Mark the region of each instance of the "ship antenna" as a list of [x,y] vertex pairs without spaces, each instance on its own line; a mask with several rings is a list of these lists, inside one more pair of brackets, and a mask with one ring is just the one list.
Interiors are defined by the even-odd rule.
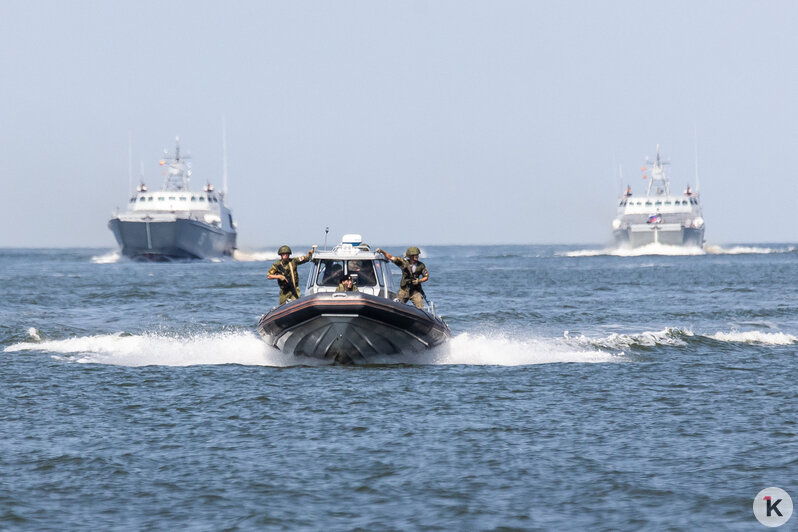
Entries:
[[698,194],[700,190],[699,180],[698,161],[698,156],[697,133],[697,127],[694,126],[694,140],[695,162],[695,176],[696,194]]
[[324,247],[325,252],[327,249],[327,238],[329,231],[329,226],[325,227],[325,232]]
[[226,133],[226,122],[225,117],[226,116],[222,115],[222,130],[223,152],[223,193],[226,199],[227,198],[228,188],[228,160],[227,156]]
[[131,194],[133,189],[132,184],[132,131],[129,131],[128,154],[128,194]]

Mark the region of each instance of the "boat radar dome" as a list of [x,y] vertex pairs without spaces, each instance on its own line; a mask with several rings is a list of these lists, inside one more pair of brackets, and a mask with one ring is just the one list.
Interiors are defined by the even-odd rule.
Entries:
[[347,234],[342,237],[342,244],[348,244],[354,247],[359,246],[362,242],[362,236],[359,234]]

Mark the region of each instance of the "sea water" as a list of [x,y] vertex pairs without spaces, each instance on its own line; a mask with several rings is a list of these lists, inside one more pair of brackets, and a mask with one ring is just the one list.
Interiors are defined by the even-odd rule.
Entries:
[[[336,366],[300,361],[266,346],[254,330],[259,316],[277,304],[277,286],[265,278],[273,253],[259,249],[222,262],[134,263],[111,251],[79,249],[0,250],[0,530],[193,530],[336,529],[385,530],[520,530],[757,529],[751,506],[756,493],[775,485],[798,497],[798,385],[798,253],[792,245],[747,245],[688,250],[661,247],[628,251],[558,246],[429,246],[421,249],[431,277],[424,290],[452,328],[453,338],[438,349],[388,365]],[[795,517],[784,528],[795,529]]]

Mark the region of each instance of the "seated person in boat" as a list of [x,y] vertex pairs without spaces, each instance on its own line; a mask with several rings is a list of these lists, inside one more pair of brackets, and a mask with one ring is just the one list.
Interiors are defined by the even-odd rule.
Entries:
[[354,283],[351,275],[348,274],[343,277],[336,290],[336,292],[358,292],[358,288]]
[[308,262],[313,254],[313,249],[310,250],[306,256],[291,259],[290,256],[292,252],[289,246],[283,245],[278,250],[278,254],[281,258],[273,263],[268,273],[267,278],[273,280],[277,280],[280,289],[279,300],[279,305],[283,305],[289,301],[300,298],[299,277],[297,269],[298,265]]
[[405,303],[409,300],[419,309],[423,309],[423,299],[425,295],[421,283],[425,282],[429,279],[428,271],[424,263],[418,260],[420,251],[417,247],[413,246],[406,249],[406,259],[392,256],[390,253],[379,248],[375,251],[384,255],[386,259],[397,265],[402,270],[402,276],[399,287],[400,289],[397,297],[400,302]]
[[371,265],[371,261],[368,262],[367,267],[362,263],[365,261],[357,260],[350,260],[347,265],[349,273],[355,275],[357,282],[363,286],[371,286],[377,284],[373,268]]

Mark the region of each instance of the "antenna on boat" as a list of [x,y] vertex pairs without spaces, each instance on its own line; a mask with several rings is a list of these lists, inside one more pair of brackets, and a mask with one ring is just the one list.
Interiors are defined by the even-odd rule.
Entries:
[[128,148],[128,194],[132,194],[131,193],[133,189],[132,184],[132,131],[129,131]]
[[695,182],[696,194],[698,194],[700,190],[699,178],[698,163],[698,157],[697,134],[697,128],[698,127],[694,126],[694,141],[695,163]]
[[329,231],[329,226],[325,227],[325,232],[324,247],[325,252],[327,249],[327,238]]
[[222,115],[222,130],[223,152],[223,185],[222,187],[225,198],[227,198],[228,190],[228,160],[227,156],[226,133],[226,122],[225,117],[226,116]]

